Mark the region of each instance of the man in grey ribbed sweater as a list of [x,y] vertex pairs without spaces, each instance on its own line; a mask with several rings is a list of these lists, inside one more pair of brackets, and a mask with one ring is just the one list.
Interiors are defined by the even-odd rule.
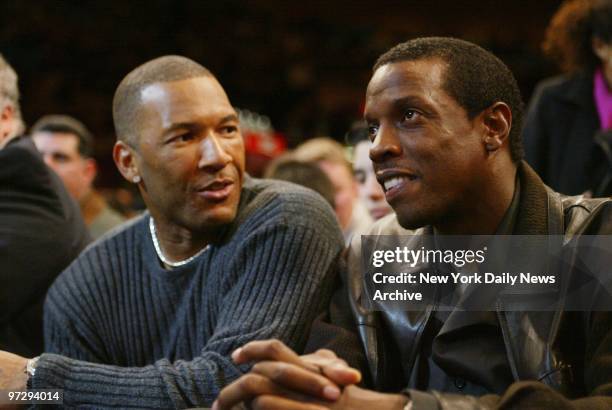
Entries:
[[112,155],[123,177],[138,185],[149,212],[92,245],[60,276],[48,294],[45,309],[45,355],[29,360],[0,351],[0,389],[25,387],[26,377],[20,376],[27,364],[27,385],[35,389],[64,389],[64,406],[166,408],[210,405],[223,387],[248,369],[234,364],[229,356],[233,350],[251,340],[277,338],[294,349],[302,349],[315,315],[328,303],[337,259],[342,248],[342,236],[330,206],[314,192],[285,183],[257,181],[244,175],[244,150],[237,116],[220,84],[204,67],[183,57],[167,56],[146,63],[127,75],[117,89],[113,103],[113,115],[118,139]]

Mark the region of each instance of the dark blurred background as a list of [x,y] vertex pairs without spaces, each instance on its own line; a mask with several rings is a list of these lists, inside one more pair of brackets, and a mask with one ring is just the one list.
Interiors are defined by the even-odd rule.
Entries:
[[364,93],[372,65],[378,55],[397,43],[417,36],[432,35],[456,36],[476,43],[492,51],[508,64],[515,74],[527,102],[537,81],[556,72],[556,67],[543,58],[539,48],[545,27],[561,1],[545,0],[492,1],[488,0],[369,1],[322,1],[296,2],[275,0],[242,2],[236,1],[173,0],[145,1],[22,1],[4,0],[0,6],[0,50],[19,74],[24,119],[30,124],[45,113],[66,113],[84,121],[96,136],[96,156],[101,167],[100,186],[115,186],[120,180],[110,155],[114,137],[111,113],[112,95],[117,84],[131,69],[152,58],[166,54],[182,54],[202,63],[214,72],[226,89],[234,105],[269,116],[275,128],[285,135],[291,148],[309,137],[324,135],[340,140],[352,122],[361,116]]

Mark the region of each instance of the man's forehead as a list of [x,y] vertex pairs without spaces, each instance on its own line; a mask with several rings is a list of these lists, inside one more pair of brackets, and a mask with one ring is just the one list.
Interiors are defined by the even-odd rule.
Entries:
[[193,115],[226,115],[234,111],[224,90],[215,78],[211,76],[203,76],[177,81],[153,83],[144,87],[141,91],[140,97],[141,105],[155,111],[159,114],[164,125],[168,125],[182,121],[188,121]]
[[69,132],[42,131],[41,131],[36,131],[32,136],[34,140],[39,142],[43,141],[50,145],[67,147],[72,146],[76,147],[78,143],[78,138],[79,138],[76,134]]
[[403,61],[386,64],[378,68],[373,75],[368,85],[367,89],[366,98],[371,98],[380,96],[381,94],[398,96],[410,92],[417,93],[428,92],[435,88],[440,88],[443,83],[446,65],[442,60],[435,58]]
[[184,104],[190,104],[199,100],[202,96],[214,94],[218,97],[221,97],[216,100],[218,103],[228,99],[225,92],[221,86],[215,78],[211,76],[202,76],[167,82],[158,82],[146,85],[140,90],[140,100],[142,104],[151,103],[157,103],[177,105]]

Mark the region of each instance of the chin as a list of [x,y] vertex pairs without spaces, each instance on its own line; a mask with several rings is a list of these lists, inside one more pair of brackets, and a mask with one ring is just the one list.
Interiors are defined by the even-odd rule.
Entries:
[[204,228],[209,227],[214,227],[226,225],[232,223],[236,219],[237,213],[237,207],[224,207],[221,209],[217,209],[209,211],[201,220],[200,226]]
[[413,209],[402,209],[402,207],[398,207],[397,209],[394,209],[396,213],[398,222],[404,229],[415,230],[431,224],[432,219],[429,215],[416,211]]

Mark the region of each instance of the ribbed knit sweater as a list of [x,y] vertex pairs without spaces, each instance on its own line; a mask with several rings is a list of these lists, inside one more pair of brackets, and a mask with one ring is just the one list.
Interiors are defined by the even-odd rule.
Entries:
[[149,215],[145,214],[127,227],[94,243],[59,277],[50,290],[45,304],[45,352],[40,359],[31,386],[36,389],[64,389],[64,406],[118,407],[123,408],[179,408],[210,405],[223,387],[248,370],[248,366],[235,366],[230,357],[233,350],[252,340],[276,338],[299,351],[303,348],[313,319],[329,300],[337,260],[342,248],[342,236],[331,209],[318,194],[291,184],[247,179],[243,189],[237,218],[203,254],[188,264],[171,270],[162,268],[156,255],[148,228]]

